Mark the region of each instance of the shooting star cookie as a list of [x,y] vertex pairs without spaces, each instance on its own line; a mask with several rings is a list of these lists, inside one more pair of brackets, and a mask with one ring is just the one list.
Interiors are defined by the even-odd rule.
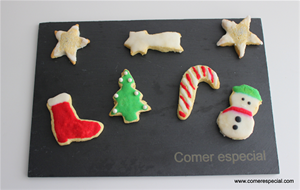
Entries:
[[80,35],[79,28],[79,24],[72,26],[67,32],[63,31],[55,31],[55,35],[58,41],[57,45],[56,46],[53,50],[51,54],[51,58],[57,58],[62,56],[66,54],[74,66],[76,63],[77,57],[76,59],[77,50],[84,47],[89,43],[90,43],[90,40],[79,36]]
[[150,34],[145,30],[137,32],[135,32],[131,31],[129,34],[129,38],[125,41],[124,46],[130,49],[131,50],[130,52],[132,56],[136,55],[138,53],[145,55],[149,49],[157,50],[163,52],[167,52],[171,51],[178,52],[180,53],[184,51],[180,44],[180,42],[181,34],[177,32],[166,32],[154,34]]
[[249,31],[250,26],[251,18],[252,17],[248,16],[238,24],[237,25],[234,21],[230,21],[226,19],[222,19],[222,27],[226,30],[226,34],[221,37],[221,39],[217,42],[217,46],[234,46],[237,53],[240,59],[244,56],[246,47],[246,45],[262,45],[263,43],[256,35]]

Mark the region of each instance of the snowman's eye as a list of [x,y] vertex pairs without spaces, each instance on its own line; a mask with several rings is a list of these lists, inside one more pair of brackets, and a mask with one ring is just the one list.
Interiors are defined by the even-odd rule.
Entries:
[[242,101],[246,100],[244,99],[246,98],[242,98]]
[[249,104],[247,105],[251,105],[251,102],[250,101],[246,102]]

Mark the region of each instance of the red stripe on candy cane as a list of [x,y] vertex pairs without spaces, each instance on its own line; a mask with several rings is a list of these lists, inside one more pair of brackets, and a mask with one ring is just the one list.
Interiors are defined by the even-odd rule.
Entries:
[[192,67],[194,72],[195,72],[198,80],[201,78],[198,72],[195,68],[196,67]]
[[195,90],[195,87],[194,87],[190,77],[188,73],[187,72],[186,77],[189,82],[191,87]]
[[183,96],[180,95],[180,97],[183,101],[187,109],[189,110],[190,106],[185,100]]
[[187,92],[189,98],[193,98],[192,97],[186,86],[181,82],[180,84],[183,89]]
[[206,75],[206,70],[204,66],[201,66],[201,67],[203,74],[204,78]]
[[[179,100],[177,112],[178,117],[182,120],[186,120],[188,118],[191,113],[195,100],[196,93],[198,86],[199,82],[205,82],[209,84],[213,89],[219,89],[220,87],[219,79],[216,72],[214,70],[207,66],[201,65],[197,65],[189,68],[183,75],[180,83],[180,87]],[[242,113],[248,114],[247,110]],[[224,111],[225,112],[228,110]]]
[[179,111],[179,115],[182,117],[186,117],[186,114],[181,111]]
[[210,73],[212,83],[214,83],[214,78],[211,68],[208,67],[209,75]]

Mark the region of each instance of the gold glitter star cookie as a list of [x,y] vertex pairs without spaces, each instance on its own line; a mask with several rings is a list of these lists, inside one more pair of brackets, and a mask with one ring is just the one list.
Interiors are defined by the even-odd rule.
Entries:
[[65,55],[69,58],[73,65],[75,65],[77,60],[76,56],[77,50],[84,47],[89,43],[90,43],[90,40],[79,36],[80,35],[79,28],[79,24],[72,26],[67,32],[63,31],[55,31],[55,35],[58,41],[57,45],[56,46],[53,50],[51,54],[51,58],[56,58]]
[[226,30],[226,34],[222,36],[222,38],[217,42],[217,46],[234,46],[239,58],[243,57],[245,53],[246,45],[262,45],[263,43],[256,35],[249,31],[250,26],[251,18],[252,17],[248,16],[238,24],[237,24],[233,21],[232,21],[225,19],[222,20],[222,27]]

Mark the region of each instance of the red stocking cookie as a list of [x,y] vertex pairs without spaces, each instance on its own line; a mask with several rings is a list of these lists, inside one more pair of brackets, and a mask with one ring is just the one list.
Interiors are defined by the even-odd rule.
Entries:
[[51,115],[51,119],[52,131],[56,140],[59,145],[68,145],[74,141],[80,142],[81,141],[86,141],[99,136],[103,130],[104,126],[101,122],[89,120],[83,120],[78,117],[75,110],[72,105],[72,100],[70,95],[66,93],[62,93],[52,98],[48,99],[47,106],[49,110]]
[[178,117],[182,120],[186,120],[189,116],[191,113],[194,103],[199,82],[205,82],[209,84],[213,89],[218,89],[220,88],[220,84],[219,79],[216,72],[211,69],[210,67],[201,65],[197,65],[197,66],[192,67],[185,72],[183,76],[180,84],[179,101],[177,113]]

